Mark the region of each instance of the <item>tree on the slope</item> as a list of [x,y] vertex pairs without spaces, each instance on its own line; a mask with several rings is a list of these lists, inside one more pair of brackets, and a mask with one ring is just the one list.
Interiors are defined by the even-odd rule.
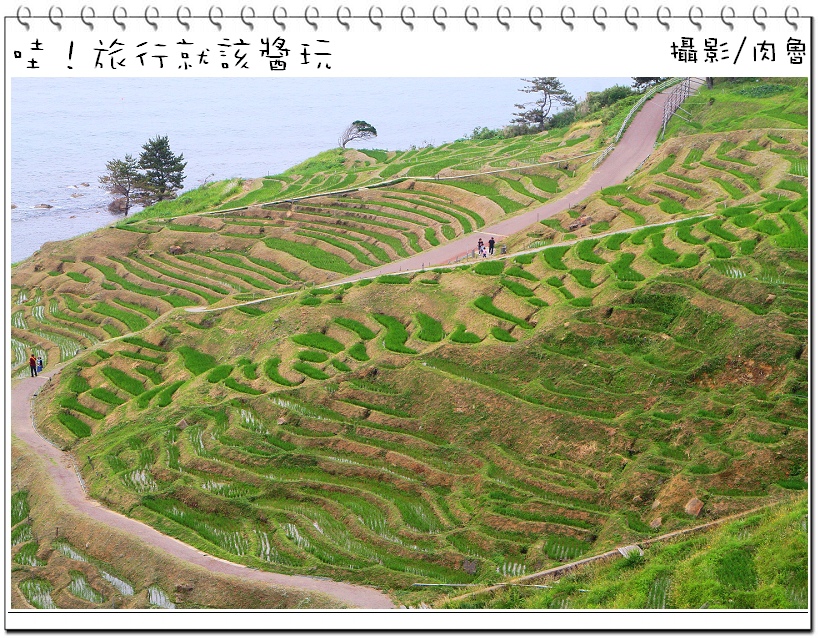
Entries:
[[576,102],[574,98],[567,90],[559,79],[555,77],[538,77],[531,79],[523,79],[528,85],[520,90],[521,92],[538,95],[535,101],[514,105],[521,110],[515,113],[512,123],[534,128],[538,131],[545,130],[549,115],[554,105],[574,106]]
[[138,199],[142,191],[141,184],[144,177],[139,171],[138,161],[128,153],[123,160],[115,159],[106,163],[106,173],[98,178],[107,192],[117,197],[108,206],[109,211],[115,213],[124,212],[126,217],[132,205],[132,201]]
[[632,77],[633,83],[633,88],[639,91],[642,91],[647,88],[654,85],[658,84],[663,81],[669,78],[666,77]]
[[346,144],[354,140],[370,139],[377,136],[377,132],[374,126],[364,121],[356,120],[346,128],[339,138],[338,142],[341,147],[345,148]]
[[183,171],[186,165],[182,154],[174,155],[170,148],[167,136],[158,136],[151,139],[143,145],[139,160],[139,166],[145,171],[143,180],[141,184],[142,192],[139,199],[143,205],[148,206],[160,201],[175,198],[178,190],[182,188],[182,184],[185,178]]

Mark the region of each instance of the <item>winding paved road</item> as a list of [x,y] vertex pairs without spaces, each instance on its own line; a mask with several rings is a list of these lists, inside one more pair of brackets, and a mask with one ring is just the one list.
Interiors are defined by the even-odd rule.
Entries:
[[116,528],[136,536],[144,542],[189,563],[200,566],[210,571],[278,586],[292,587],[319,592],[336,598],[350,606],[367,609],[384,609],[395,608],[392,600],[385,594],[373,588],[345,583],[302,576],[288,575],[256,570],[205,554],[200,550],[164,534],[141,522],[108,509],[99,503],[87,497],[74,470],[74,463],[70,456],[47,441],[35,430],[30,409],[30,399],[56,372],[14,381],[12,387],[11,424],[13,435],[47,462],[43,464],[64,502],[80,513],[86,515],[99,522]]
[[[280,586],[287,586],[321,592],[337,598],[350,606],[371,609],[393,608],[394,604],[387,595],[373,588],[302,576],[294,576],[255,570],[204,554],[199,550],[163,534],[143,523],[107,509],[99,503],[88,498],[74,470],[71,458],[39,435],[34,427],[30,407],[30,400],[51,376],[43,374],[38,377],[14,381],[12,387],[11,426],[12,434],[48,462],[44,464],[63,500],[80,513],[134,535],[150,545],[159,548],[180,559],[212,571]],[[651,154],[661,125],[663,107],[668,97],[667,93],[659,93],[646,103],[634,119],[616,148],[584,184],[577,189],[543,205],[482,229],[480,233],[504,236],[519,232],[538,221],[562,211],[601,189],[621,182]],[[474,248],[475,240],[472,234],[400,261],[396,261],[333,283],[337,284],[377,275],[417,269],[435,264],[444,264]],[[51,375],[59,374],[58,368]]]
[[[639,167],[651,153],[662,125],[663,108],[674,86],[648,100],[636,115],[612,153],[608,156],[580,187],[540,206],[481,229],[479,233],[486,242],[487,236],[504,237],[520,232],[541,220],[545,219],[565,210],[601,189],[618,184]],[[368,278],[384,274],[418,270],[448,263],[476,248],[477,232],[459,237],[452,241],[402,260],[392,262],[334,282],[340,284],[355,281],[363,276]]]

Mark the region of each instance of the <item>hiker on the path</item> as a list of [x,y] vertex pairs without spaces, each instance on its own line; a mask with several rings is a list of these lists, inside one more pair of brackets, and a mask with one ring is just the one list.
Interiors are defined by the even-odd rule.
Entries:
[[495,241],[493,237],[492,236],[488,242],[488,251],[489,255],[493,255],[494,251]]
[[37,373],[42,372],[43,368],[43,360],[41,356],[37,356]]
[[482,257],[483,253],[483,242],[482,238],[478,238],[477,251],[477,255]]
[[30,373],[32,378],[38,376],[37,367],[37,361],[34,354],[32,353],[29,359]]

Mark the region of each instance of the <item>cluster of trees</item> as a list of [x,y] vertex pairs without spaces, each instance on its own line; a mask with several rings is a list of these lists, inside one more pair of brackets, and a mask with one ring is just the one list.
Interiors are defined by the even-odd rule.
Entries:
[[144,144],[138,159],[129,154],[125,155],[124,159],[115,159],[106,163],[106,173],[98,178],[104,189],[116,198],[107,206],[110,212],[117,213],[124,212],[125,217],[134,204],[146,207],[161,201],[175,198],[185,179],[184,170],[186,163],[182,154],[176,155],[171,151],[167,136],[157,136]]
[[616,85],[599,92],[589,92],[584,100],[578,102],[557,77],[537,77],[523,80],[526,84],[520,91],[535,97],[533,101],[514,105],[517,109],[510,124],[500,129],[493,129],[476,127],[467,138],[478,139],[505,138],[541,132],[553,128],[559,128],[569,125],[578,119],[601,110],[621,100],[642,92],[649,87],[667,79],[662,77],[634,77],[632,86]]

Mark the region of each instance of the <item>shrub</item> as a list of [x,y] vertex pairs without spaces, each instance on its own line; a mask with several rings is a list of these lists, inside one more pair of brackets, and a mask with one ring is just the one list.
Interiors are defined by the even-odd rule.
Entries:
[[388,330],[384,337],[383,344],[386,349],[395,352],[406,354],[417,354],[417,351],[407,347],[405,343],[408,339],[408,334],[403,324],[395,318],[388,315],[378,314],[372,316]]
[[306,376],[316,380],[325,380],[330,378],[330,375],[319,369],[311,365],[304,362],[297,362],[293,364],[293,368]]
[[592,282],[593,271],[584,269],[573,269],[569,272],[576,280],[580,285],[586,288],[594,288],[598,285]]
[[477,298],[474,303],[477,308],[487,313],[497,317],[514,323],[522,328],[528,330],[534,328],[528,322],[510,313],[497,308],[493,303],[491,297],[484,295]]
[[411,283],[412,279],[411,277],[403,275],[381,275],[376,278],[376,283],[389,284],[407,284]]
[[291,337],[292,341],[300,345],[321,350],[325,350],[334,354],[336,354],[344,350],[344,345],[336,340],[321,333],[307,333],[305,334],[295,335]]
[[336,323],[354,332],[363,340],[370,340],[376,336],[376,333],[363,324],[357,321],[343,317],[339,317],[335,319]]
[[351,357],[359,361],[368,361],[369,357],[366,350],[366,345],[362,342],[358,342],[348,349],[348,353]]
[[556,247],[548,248],[542,251],[542,254],[545,261],[551,268],[558,270],[568,270],[567,266],[563,263],[562,258],[571,246],[563,246],[561,247]]
[[87,283],[91,281],[91,278],[83,274],[77,272],[71,271],[64,273],[72,279],[80,283]]
[[[511,276],[520,278],[535,282],[539,279],[532,273],[528,272],[517,266],[513,266],[507,269],[506,269],[504,274],[507,276]],[[531,255],[531,256],[533,260],[533,255]]]
[[481,275],[498,276],[503,271],[505,264],[505,260],[495,260],[491,261],[486,261],[480,262],[474,266],[474,273]]
[[517,339],[511,335],[508,331],[502,328],[498,327],[491,327],[491,333],[497,340],[505,342],[512,343],[517,341]]
[[458,324],[454,332],[450,336],[451,341],[458,343],[471,344],[479,343],[481,339],[478,335],[466,331],[464,324]]
[[603,264],[608,263],[594,252],[595,247],[599,244],[599,240],[589,239],[577,243],[575,250],[577,257],[582,260],[590,263],[599,264]]
[[621,245],[630,235],[627,233],[620,233],[609,236],[606,240],[605,247],[609,250],[616,251],[620,250]]
[[66,412],[62,412],[57,415],[59,422],[72,432],[77,438],[82,438],[90,436],[91,432],[90,426],[80,419]]
[[209,383],[216,383],[230,376],[234,367],[229,364],[222,364],[211,369],[206,378]]
[[329,357],[325,352],[311,350],[301,351],[297,354],[298,359],[309,362],[318,363],[322,363],[327,361]]
[[278,368],[281,362],[280,357],[273,357],[268,359],[264,366],[265,372],[269,379],[276,383],[287,387],[291,387],[297,385],[297,383],[292,382],[280,375]]
[[232,378],[228,378],[224,380],[224,385],[233,390],[247,394],[254,395],[258,395],[263,394],[263,391],[253,388],[252,387],[239,382]]
[[441,322],[422,312],[418,312],[415,316],[420,327],[420,331],[416,335],[418,339],[429,342],[439,342],[446,336],[442,326]]
[[183,379],[175,382],[163,389],[158,393],[157,404],[160,407],[165,407],[171,403],[173,395],[185,382]]
[[102,370],[102,374],[112,382],[115,386],[132,395],[136,396],[145,392],[145,388],[141,381],[132,377],[126,373],[116,368],[106,366]]
[[176,349],[183,358],[184,365],[195,377],[212,368],[216,365],[216,361],[213,356],[203,353],[188,346],[181,346]]
[[611,269],[618,280],[623,281],[641,281],[645,279],[645,277],[630,267],[636,257],[633,253],[622,253],[616,260],[610,264]]

